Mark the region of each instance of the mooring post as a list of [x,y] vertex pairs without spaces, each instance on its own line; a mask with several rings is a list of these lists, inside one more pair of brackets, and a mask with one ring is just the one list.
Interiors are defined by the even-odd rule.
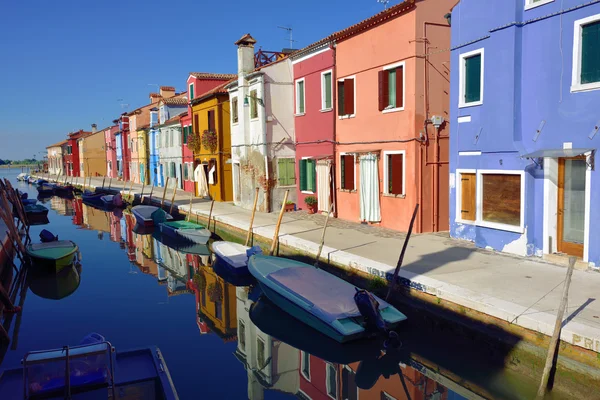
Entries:
[[188,213],[186,217],[186,221],[190,221],[192,211],[193,197],[193,192],[190,192],[190,201]]
[[255,217],[256,208],[259,194],[259,187],[255,187],[255,194],[252,212],[249,227],[245,244],[245,247],[249,245],[252,233],[253,226],[253,222]]
[[321,239],[318,251],[316,257],[314,266],[318,268],[319,260],[324,244],[325,236],[329,218],[333,211],[333,202],[330,206],[330,208],[325,220],[325,222],[323,227]]
[[[152,184],[151,186],[151,190],[149,196],[149,204],[152,204],[152,200],[153,190],[154,186]],[[142,202],[143,204],[143,201]]]
[[102,189],[104,189],[105,182],[106,178],[106,176],[103,177],[102,185]]
[[161,208],[163,207],[166,194],[170,177],[167,177],[167,178],[164,189],[162,199],[160,205],[161,203]]
[[109,177],[109,184],[108,188],[109,190],[111,189],[112,181],[112,177],[113,176]]
[[143,204],[143,195],[145,187],[145,180],[142,185],[142,191],[141,189],[140,199]]
[[388,292],[386,296],[386,302],[388,298],[389,298],[397,280],[398,275],[403,262],[404,255],[411,235],[414,223],[417,213],[420,204],[417,203],[414,210],[406,237],[404,241],[403,245],[397,265],[392,278]]
[[[210,232],[210,223],[212,216],[213,209],[214,203],[214,198],[211,202],[211,206],[210,208],[208,220],[207,224],[207,228]],[[214,227],[214,224],[213,225]]]
[[568,298],[569,287],[571,282],[571,279],[576,261],[576,257],[571,256],[569,259],[569,264],[563,289],[563,292],[560,304],[558,310],[553,334],[551,338],[540,385],[537,394],[537,398],[540,399],[544,398],[547,389],[551,371],[556,352],[558,351],[558,344],[560,337],[560,333],[562,328],[563,318]]
[[273,255],[278,242],[279,233],[280,227],[285,209],[286,204],[289,192],[289,190],[286,190],[277,222],[273,239],[271,248],[270,249],[269,255]]
[[176,183],[174,187],[173,194],[171,200],[171,202],[169,214],[172,214],[172,211],[174,206],[174,202],[178,185],[178,178],[176,178]]

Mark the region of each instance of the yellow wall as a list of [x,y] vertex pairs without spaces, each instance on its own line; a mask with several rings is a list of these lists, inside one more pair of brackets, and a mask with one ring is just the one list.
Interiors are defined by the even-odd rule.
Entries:
[[[203,272],[206,279],[206,286],[204,290],[206,298],[206,306],[203,306],[200,300],[199,308],[206,317],[209,318],[214,325],[220,332],[225,334],[228,330],[237,328],[236,299],[235,287],[226,282],[215,274],[212,268],[201,268],[200,270]],[[222,319],[218,319],[216,315],[216,304],[210,300],[210,296],[208,294],[208,287],[212,284],[217,282],[221,285],[223,293],[223,299],[221,303],[222,311]],[[200,298],[203,296],[200,293]]]
[[82,139],[83,143],[82,150],[82,157],[84,166],[84,170],[83,172],[85,177],[92,176],[105,176],[107,171],[106,160],[105,142],[104,131],[99,131]]
[[197,114],[199,127],[194,127],[194,132],[198,132],[201,136],[204,131],[208,129],[208,111],[215,110],[215,125],[217,136],[217,148],[214,153],[202,146],[201,151],[193,154],[197,163],[207,163],[211,158],[216,160],[217,181],[215,185],[209,185],[209,193],[212,199],[216,201],[233,201],[232,164],[227,164],[226,161],[231,159],[230,105],[227,94],[220,94],[212,97],[197,104],[192,107],[192,124],[195,120]]
[[[137,131],[138,156],[138,169],[143,162],[144,170],[143,172],[145,177],[144,182],[147,185],[149,181],[148,158],[148,149],[147,151],[148,144],[147,137],[148,139],[147,131],[142,129]],[[138,173],[142,173],[140,170]],[[140,178],[141,181],[141,175]]]

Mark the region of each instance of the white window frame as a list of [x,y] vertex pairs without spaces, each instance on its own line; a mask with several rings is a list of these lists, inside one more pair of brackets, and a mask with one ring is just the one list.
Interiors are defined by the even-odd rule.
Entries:
[[[315,160],[315,167],[316,165],[316,160],[314,157],[308,156],[306,157],[302,157],[301,160],[309,159],[314,160]],[[316,193],[312,191],[311,191],[301,191],[302,194],[310,194],[312,195]],[[299,173],[298,175],[302,172],[300,168],[300,164],[299,163],[298,168]],[[300,181],[298,180],[298,187],[300,187]],[[315,169],[315,176],[316,174],[316,167]],[[299,180],[300,176],[298,176],[298,178]]]
[[[356,76],[354,75],[350,75],[352,76],[347,76],[343,78],[337,80],[337,82],[344,82],[346,78],[347,79],[354,79],[354,113],[352,114],[347,114],[340,116],[338,116],[338,119],[344,119],[353,118],[356,116],[357,108],[357,93],[356,89],[357,85]],[[337,91],[337,86],[336,89]]]
[[[338,378],[339,380],[338,372],[333,363],[326,362],[326,384],[327,396],[332,399],[337,400],[338,394],[339,396],[338,389]],[[331,387],[329,381],[330,383],[330,366],[335,372],[335,376],[336,384],[335,391],[336,397],[331,396],[329,392]]]
[[357,191],[356,178],[356,163],[357,159],[356,158],[356,154],[345,152],[340,152],[340,164],[339,162],[340,168],[341,168],[341,157],[347,155],[353,156],[354,176],[354,189],[352,190],[346,189],[342,189],[341,174],[341,169],[340,170],[340,184],[339,186],[341,191],[348,192],[352,193]]
[[[311,381],[310,372],[310,354],[306,353],[306,352],[301,350],[301,355],[300,353],[301,359],[301,366],[300,371],[303,377],[309,382]],[[304,354],[308,354],[308,367],[309,375],[307,376],[304,372],[305,367],[304,360]]]
[[534,0],[525,0],[525,3],[524,10],[529,10],[552,2],[555,0],[547,0],[535,1],[534,3]]
[[572,77],[571,92],[576,92],[594,90],[600,89],[600,82],[594,82],[585,84],[581,84],[581,60],[582,56],[581,52],[582,38],[582,30],[583,26],[600,20],[600,14],[596,14],[591,16],[574,21],[574,39],[573,50],[572,73]]
[[[321,107],[320,111],[323,112],[328,112],[333,110],[334,89],[333,85],[334,85],[332,68],[328,70],[324,71],[321,72]],[[330,74],[332,79],[331,80],[331,107],[327,108],[326,109],[325,102],[325,83],[324,78],[326,74]]]
[[[295,80],[295,116],[302,116],[306,114],[306,86],[305,77]],[[298,88],[301,81],[303,85],[304,97],[302,105],[304,111],[300,113],[299,100],[299,92]]]
[[234,103],[234,101],[232,100],[236,99],[237,105],[237,118],[238,116],[237,122],[233,122],[233,118],[231,118],[231,123],[234,127],[235,126],[239,124],[240,115],[239,110],[239,99],[237,95],[233,96],[230,96],[230,112],[233,117]]
[[[485,63],[484,48],[480,48],[475,50],[460,54],[459,57],[459,108],[463,108],[482,105],[484,98],[484,87],[485,67]],[[466,70],[466,65],[465,63],[466,59],[472,56],[478,55],[479,53],[481,56],[481,65],[480,88],[480,100],[478,101],[466,103],[465,100],[465,96],[466,82],[465,78]]]
[[[384,170],[383,173],[383,185],[384,187],[383,194],[392,197],[405,197],[406,193],[405,189],[406,187],[405,177],[406,177],[406,150],[398,150],[396,151],[383,151],[383,156],[384,160],[383,165]],[[403,158],[402,169],[402,189],[401,194],[393,194],[389,193],[388,176],[388,160],[387,155],[401,154]]]
[[392,396],[388,393],[384,391],[382,393],[384,397],[385,395],[386,400],[397,400],[396,398]]
[[[405,92],[406,91],[405,84],[406,83],[405,76],[406,68],[405,61],[392,64],[383,67],[382,70],[386,71],[392,69],[399,68],[397,67],[402,67],[402,77],[403,83],[402,102],[403,106],[401,107],[387,108],[381,111],[383,113],[389,113],[401,111],[404,111],[405,107],[405,99],[406,101]],[[398,76],[395,77],[398,79]]]
[[[456,214],[455,221],[460,223],[485,227],[493,229],[513,232],[524,234],[525,212],[525,170],[504,170],[482,169],[457,169],[455,178],[456,180]],[[483,175],[494,174],[519,175],[521,180],[520,207],[520,222],[519,226],[505,224],[494,222],[485,221],[482,216],[483,196]],[[463,173],[475,173],[476,177],[476,217],[475,221],[462,220],[460,211],[462,201],[461,194],[462,190],[460,176]]]

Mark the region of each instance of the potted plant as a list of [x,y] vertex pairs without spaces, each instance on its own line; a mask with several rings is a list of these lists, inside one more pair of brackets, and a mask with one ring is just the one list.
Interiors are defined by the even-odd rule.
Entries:
[[307,196],[305,199],[305,203],[307,206],[309,214],[313,214],[317,212],[318,202],[317,198],[314,196]]
[[292,201],[288,201],[290,200],[286,201],[285,208],[284,207],[285,212],[290,212],[295,211],[295,203]]

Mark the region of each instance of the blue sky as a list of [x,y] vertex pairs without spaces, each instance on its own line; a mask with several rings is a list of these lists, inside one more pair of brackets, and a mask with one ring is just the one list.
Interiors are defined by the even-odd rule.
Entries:
[[89,129],[93,122],[100,128],[108,126],[123,110],[121,103],[129,104],[131,110],[148,103],[148,94],[157,88],[151,84],[175,86],[178,91],[184,91],[188,73],[193,71],[236,73],[236,49],[233,43],[245,33],[251,33],[265,50],[278,50],[289,45],[286,32],[276,27],[280,25],[293,27],[294,47],[301,48],[327,35],[381,11],[384,6],[375,0],[321,0],[285,1],[265,0],[256,2],[240,1],[146,0],[58,1],[0,1],[0,159],[40,158],[47,145],[63,140],[68,132],[80,129]]

